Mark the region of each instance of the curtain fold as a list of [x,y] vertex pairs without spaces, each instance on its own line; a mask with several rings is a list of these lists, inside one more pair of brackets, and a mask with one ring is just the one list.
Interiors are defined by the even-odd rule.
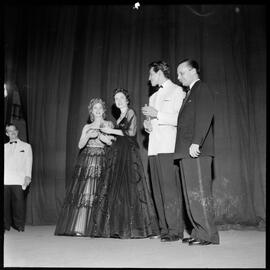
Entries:
[[[217,223],[221,229],[253,227],[261,229],[265,227],[266,135],[266,44],[265,7],[257,5],[201,5],[197,6],[177,5],[146,5],[137,10],[132,9],[129,5],[37,6],[10,6],[5,9],[5,43],[7,51],[6,63],[11,63],[6,76],[18,81],[23,95],[22,102],[27,111],[27,122],[29,139],[34,151],[33,180],[27,200],[27,223],[34,225],[55,224],[65,195],[65,189],[70,183],[76,158],[79,152],[78,143],[82,128],[88,118],[87,106],[92,97],[102,97],[107,105],[108,120],[112,120],[113,90],[119,87],[128,89],[131,99],[131,106],[138,116],[138,140],[147,178],[147,136],[143,131],[143,117],[141,113],[141,107],[148,102],[149,95],[152,90],[148,84],[148,64],[155,60],[164,60],[171,66],[171,80],[178,84],[176,70],[179,61],[185,58],[194,58],[200,63],[202,79],[208,83],[215,96],[215,140],[216,156],[214,164],[215,176],[213,187]],[[11,14],[17,14],[13,22],[9,21]],[[20,34],[15,36],[19,28]]]
[[[29,18],[28,23],[27,70],[27,84],[28,122],[30,138],[34,154],[32,182],[30,191],[27,200],[27,222],[34,225],[45,224],[55,224],[65,193],[66,140],[67,135],[70,131],[67,128],[67,121],[69,102],[71,87],[72,70],[76,17],[76,10],[72,7],[68,7],[63,10],[59,7],[46,7],[42,7],[42,13],[39,6],[28,11]],[[37,28],[32,26],[37,24]]]

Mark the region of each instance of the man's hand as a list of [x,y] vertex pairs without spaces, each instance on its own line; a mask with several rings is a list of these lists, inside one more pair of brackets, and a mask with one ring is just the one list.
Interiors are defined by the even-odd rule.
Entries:
[[191,157],[195,158],[199,156],[200,154],[199,145],[197,144],[192,144],[189,149],[189,153]]
[[22,184],[22,188],[24,191],[31,182],[31,178],[29,176],[25,176],[23,186]]
[[155,107],[145,105],[145,106],[141,108],[143,115],[148,116],[152,118],[157,118],[158,111],[154,108]]
[[151,120],[150,119],[146,119],[145,121],[144,119],[143,125],[146,131],[146,132],[150,133],[153,129],[152,127]]

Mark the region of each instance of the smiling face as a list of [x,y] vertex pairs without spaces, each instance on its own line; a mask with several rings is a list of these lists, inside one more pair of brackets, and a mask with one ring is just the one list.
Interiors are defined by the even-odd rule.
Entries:
[[115,103],[117,107],[117,108],[122,109],[124,109],[128,107],[128,101],[124,93],[120,92],[116,93],[114,97]]
[[104,110],[104,109],[101,103],[96,103],[93,107],[92,112],[95,119],[98,118],[103,118]]
[[6,135],[9,137],[10,141],[14,141],[14,140],[18,139],[18,131],[15,126],[11,125],[12,126],[8,126],[6,129]]

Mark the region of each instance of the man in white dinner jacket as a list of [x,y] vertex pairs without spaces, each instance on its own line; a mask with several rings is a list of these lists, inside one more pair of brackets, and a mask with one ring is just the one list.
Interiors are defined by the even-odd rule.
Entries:
[[142,113],[147,117],[144,121],[144,128],[149,134],[149,139],[148,152],[153,194],[158,216],[161,233],[161,242],[176,241],[183,238],[184,224],[182,210],[182,198],[180,181],[179,177],[178,168],[174,162],[173,158],[175,147],[178,114],[180,110],[183,100],[185,97],[185,93],[181,87],[175,84],[169,79],[170,73],[169,67],[167,63],[163,61],[149,63],[149,80],[152,86],[159,86],[159,90],[149,97],[149,106],[145,105],[142,109]]
[[19,231],[24,231],[25,223],[25,200],[24,191],[31,182],[32,164],[33,157],[32,156],[32,150],[31,145],[25,142],[21,141],[18,137],[18,131],[15,125],[11,123],[6,125],[6,134],[9,138],[9,142],[4,144],[4,229],[9,231],[11,226],[15,229]]

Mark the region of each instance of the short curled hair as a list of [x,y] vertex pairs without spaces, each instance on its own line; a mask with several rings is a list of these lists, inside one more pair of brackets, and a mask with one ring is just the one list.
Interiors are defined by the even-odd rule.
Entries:
[[94,120],[93,108],[95,104],[99,104],[98,103],[102,105],[103,109],[103,113],[102,116],[104,120],[106,117],[106,106],[104,101],[100,98],[94,98],[92,99],[91,99],[89,103],[88,108],[90,119],[91,122],[95,121]]
[[153,68],[153,69],[155,73],[159,71],[160,70],[162,71],[165,77],[169,79],[170,77],[170,68],[168,64],[164,61],[154,61],[149,64],[149,69]]
[[113,96],[114,98],[116,94],[119,93],[123,93],[125,96],[127,100],[129,106],[130,102],[130,98],[129,94],[127,90],[123,88],[118,88],[114,90],[114,92]]
[[7,128],[11,127],[9,126],[14,126],[17,131],[19,129],[17,127],[14,123],[10,122],[6,124],[5,128],[7,131]]

